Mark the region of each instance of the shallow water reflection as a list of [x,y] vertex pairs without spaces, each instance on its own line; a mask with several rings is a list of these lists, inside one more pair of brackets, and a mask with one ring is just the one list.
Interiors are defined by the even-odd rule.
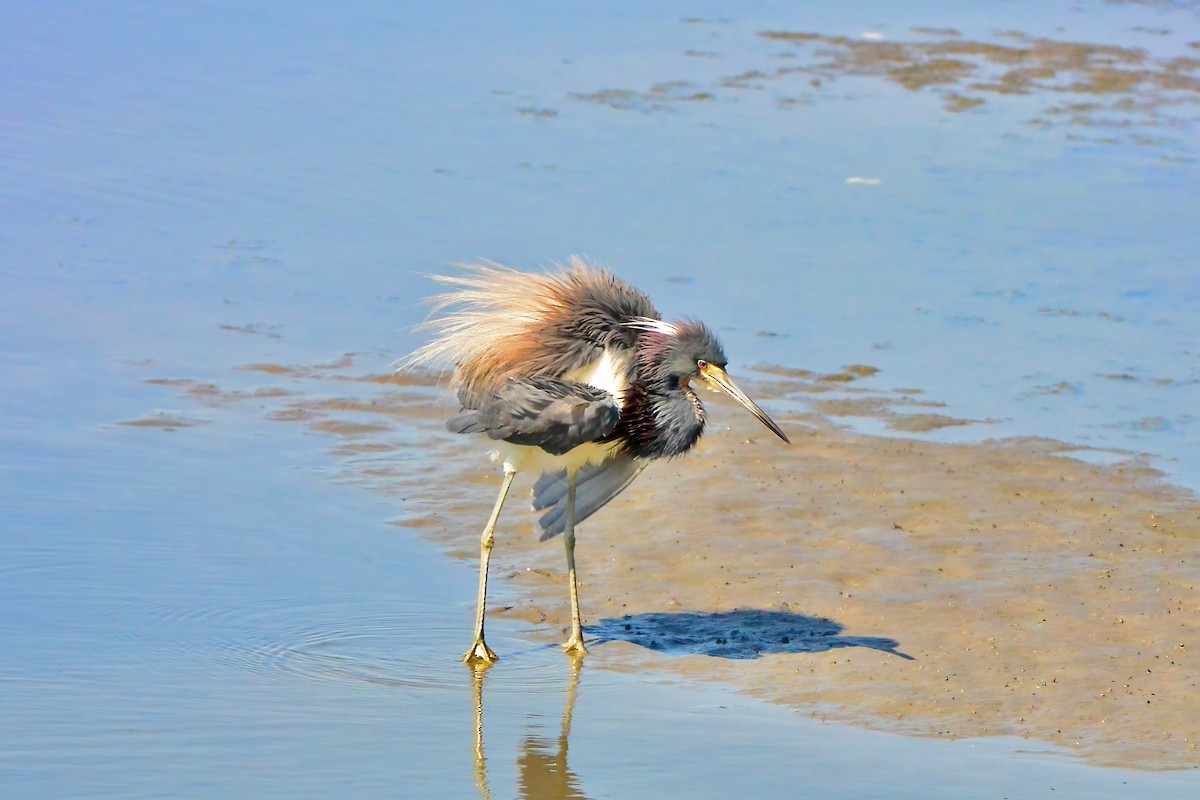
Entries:
[[[568,656],[568,679],[558,735],[553,740],[530,732],[524,738],[517,761],[519,797],[523,800],[585,800],[587,796],[580,790],[580,780],[568,767],[568,757],[571,728],[583,665],[583,659]],[[485,684],[490,666],[468,666],[472,678],[475,712],[474,766],[477,785],[482,799],[489,800],[495,796],[489,784],[485,746],[484,722]]]

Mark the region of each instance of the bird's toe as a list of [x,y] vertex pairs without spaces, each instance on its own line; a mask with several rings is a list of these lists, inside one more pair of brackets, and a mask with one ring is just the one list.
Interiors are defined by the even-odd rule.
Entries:
[[589,651],[587,650],[581,637],[573,637],[562,645],[563,650],[568,654],[574,656],[582,656],[587,655]]
[[463,658],[464,663],[475,665],[483,664],[490,665],[497,661],[498,657],[494,651],[490,648],[482,638],[474,642],[472,646],[465,654]]

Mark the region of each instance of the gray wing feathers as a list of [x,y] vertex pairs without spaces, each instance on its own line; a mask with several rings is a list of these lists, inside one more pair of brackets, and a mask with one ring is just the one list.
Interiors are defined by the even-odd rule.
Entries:
[[[577,472],[575,515],[576,524],[583,521],[602,507],[627,487],[647,465],[646,461],[627,456],[617,456],[598,464],[588,463]],[[537,480],[534,487],[533,510],[546,510],[538,522],[542,541],[564,533],[566,519],[567,473],[563,470],[556,473],[547,473]]]
[[598,440],[609,434],[616,427],[620,413],[616,399],[609,393],[587,384],[548,378],[530,378],[523,380],[510,380],[497,392],[482,400],[477,408],[466,410],[447,422],[447,428],[454,433],[486,433],[491,439],[507,441],[517,445],[536,446],[554,455],[562,455],[582,444]]

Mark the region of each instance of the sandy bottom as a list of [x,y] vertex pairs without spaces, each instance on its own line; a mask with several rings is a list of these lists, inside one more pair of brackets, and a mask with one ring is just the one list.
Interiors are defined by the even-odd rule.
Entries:
[[[590,660],[598,666],[725,682],[754,695],[823,718],[908,734],[943,736],[1022,735],[1070,749],[1093,763],[1151,768],[1195,768],[1200,740],[1200,593],[1200,502],[1133,458],[1111,465],[1089,465],[1070,445],[1046,440],[1012,440],[956,445],[865,436],[834,424],[845,413],[874,416],[900,431],[966,422],[905,407],[933,405],[911,397],[856,392],[851,384],[869,369],[854,368],[837,377],[780,370],[758,382],[742,381],[774,412],[795,443],[786,448],[733,403],[708,397],[710,427],[701,447],[683,459],[654,465],[623,495],[579,528],[578,555],[585,622],[596,639]],[[158,411],[130,425],[216,416],[225,405],[251,403],[280,424],[299,423],[333,437],[342,479],[389,494],[403,514],[395,523],[438,541],[457,557],[476,559],[478,536],[500,480],[476,443],[441,432],[446,411],[433,384],[364,373],[349,359],[317,367],[250,365],[241,371],[269,384],[235,391],[172,377],[155,379],[188,398],[188,409]],[[493,613],[531,620],[548,643],[562,638],[569,617],[562,547],[532,536],[524,498],[533,476],[523,477],[502,519],[493,560]]]

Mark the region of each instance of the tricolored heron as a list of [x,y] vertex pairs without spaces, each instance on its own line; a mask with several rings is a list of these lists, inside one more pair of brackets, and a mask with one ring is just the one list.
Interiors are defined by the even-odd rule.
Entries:
[[544,511],[538,522],[543,540],[562,533],[566,552],[572,619],[566,652],[586,653],[582,635],[575,561],[575,525],[593,514],[626,487],[651,460],[680,456],[695,445],[705,426],[705,410],[692,386],[728,393],[784,442],[789,440],[776,423],[732,382],[725,370],[727,359],[715,334],[698,320],[663,321],[648,296],[605,270],[573,257],[565,267],[542,273],[526,273],[491,263],[464,266],[464,273],[434,279],[455,289],[431,299],[435,316],[426,324],[437,336],[405,360],[404,367],[456,365],[453,382],[462,411],[446,423],[451,432],[487,436],[505,476],[482,536],[475,638],[463,661],[490,664],[498,658],[483,638],[488,568],[498,517],[516,473],[525,469],[539,475],[534,487],[533,509]]

